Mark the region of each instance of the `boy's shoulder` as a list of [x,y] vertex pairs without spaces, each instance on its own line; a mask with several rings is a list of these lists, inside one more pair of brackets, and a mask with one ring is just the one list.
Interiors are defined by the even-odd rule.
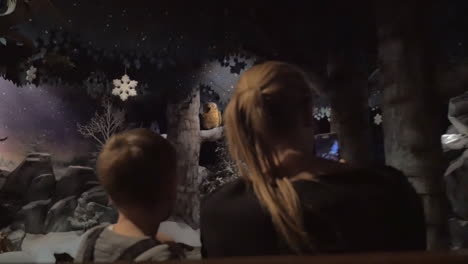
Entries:
[[102,230],[108,225],[103,224],[94,227],[84,233],[81,238],[81,242],[80,243],[75,257],[74,260],[75,263],[80,263],[85,262],[85,256],[87,249],[88,246],[90,246],[90,235],[98,230]]

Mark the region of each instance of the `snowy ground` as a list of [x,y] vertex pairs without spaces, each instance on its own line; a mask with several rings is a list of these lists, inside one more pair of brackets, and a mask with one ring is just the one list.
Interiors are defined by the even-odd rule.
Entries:
[[66,253],[71,256],[75,256],[81,239],[81,234],[76,232],[64,232],[62,233],[51,233],[44,235],[37,235],[27,234],[23,242],[21,252],[11,252],[3,254],[0,254],[0,263],[55,263],[54,253],[60,254],[61,253]]
[[171,237],[176,241],[195,247],[201,247],[200,235],[199,230],[194,230],[189,226],[183,223],[179,223],[171,221],[167,221],[161,223],[159,231]]
[[[81,232],[65,232],[61,233],[51,233],[44,235],[37,235],[27,234],[22,245],[22,252],[13,252],[2,254],[0,254],[0,263],[55,263],[54,254],[66,253],[73,257],[75,257],[82,238]],[[200,238],[198,230],[194,230],[185,224],[168,221],[162,223],[159,231],[171,237],[176,241],[184,243],[196,247],[200,247],[201,245]]]
[[[16,252],[12,252],[4,253],[0,254],[0,263],[37,263],[37,257],[27,252],[22,252],[18,251]],[[55,263],[55,261],[51,262],[48,263]]]
[[28,252],[32,255],[36,256],[36,262],[43,263],[55,263],[54,253],[58,254],[62,253],[66,253],[73,257],[76,255],[79,245],[81,241],[81,234],[74,232],[65,232],[63,233],[50,233],[46,235],[34,235],[28,234],[23,242],[22,249],[24,252]]

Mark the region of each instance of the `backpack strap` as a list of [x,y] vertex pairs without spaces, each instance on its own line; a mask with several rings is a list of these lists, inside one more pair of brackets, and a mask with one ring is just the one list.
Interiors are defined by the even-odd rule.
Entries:
[[137,242],[125,250],[119,257],[116,261],[127,261],[132,262],[139,256],[150,249],[156,246],[161,245],[161,243],[156,240],[152,239],[145,239]]
[[181,260],[186,258],[186,256],[185,252],[188,251],[192,251],[194,248],[188,245],[181,243],[171,242],[167,242],[168,248],[170,252],[170,259],[174,259]]
[[95,245],[97,240],[101,234],[107,227],[108,226],[103,226],[105,227],[99,227],[95,229],[88,235],[86,239],[85,248],[83,256],[83,262],[85,263],[90,262],[94,262],[94,253]]

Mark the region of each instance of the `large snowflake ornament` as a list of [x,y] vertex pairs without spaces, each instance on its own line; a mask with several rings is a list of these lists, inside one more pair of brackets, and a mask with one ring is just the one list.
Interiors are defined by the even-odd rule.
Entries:
[[136,88],[138,84],[138,82],[130,79],[130,78],[126,73],[121,79],[117,79],[113,80],[113,83],[115,88],[112,90],[112,94],[120,97],[122,101],[126,101],[130,96],[136,96],[137,94]]
[[31,66],[26,72],[26,80],[29,82],[31,82],[35,80],[37,76],[37,74],[36,76],[37,70],[38,69],[33,66]]
[[382,122],[382,115],[378,114],[377,113],[374,117],[374,122],[376,125],[380,125]]

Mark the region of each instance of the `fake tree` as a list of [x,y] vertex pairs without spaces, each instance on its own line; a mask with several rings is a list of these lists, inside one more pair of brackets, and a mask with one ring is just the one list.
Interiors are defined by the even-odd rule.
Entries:
[[78,123],[77,126],[78,132],[85,137],[93,139],[97,144],[99,150],[101,150],[104,145],[112,135],[122,130],[124,126],[125,120],[125,111],[117,109],[112,105],[110,98],[106,97],[101,102],[103,112],[96,112],[89,122],[85,124]]
[[440,110],[441,102],[435,79],[435,52],[432,27],[428,26],[433,9],[432,3],[417,0],[397,4],[393,1],[383,1],[377,10],[379,19],[379,51],[380,65],[383,75],[384,92],[383,97],[383,122],[386,163],[404,172],[413,184],[423,200],[426,216],[427,240],[429,249],[444,249],[448,248],[447,237],[447,212],[445,196],[442,183],[445,164],[442,155],[442,148],[440,139],[443,116]]

